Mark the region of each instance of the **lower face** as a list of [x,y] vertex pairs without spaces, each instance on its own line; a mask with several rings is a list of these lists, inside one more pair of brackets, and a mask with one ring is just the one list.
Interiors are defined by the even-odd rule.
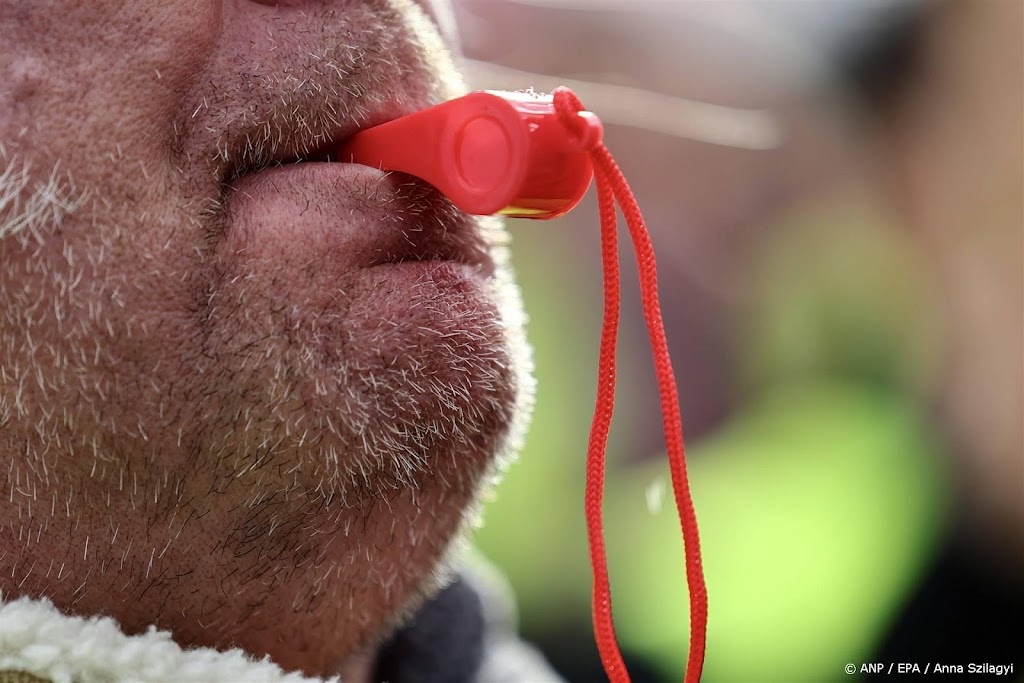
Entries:
[[434,586],[443,560],[521,412],[524,368],[518,303],[496,248],[504,237],[498,224],[465,216],[420,181],[364,167],[318,161],[341,136],[444,100],[459,88],[435,31],[418,6],[402,0],[283,3],[138,2],[106,7],[60,0],[28,4],[0,0],[0,226],[0,453],[10,462],[0,538],[10,551],[0,563],[4,594],[46,596],[66,610],[115,615],[127,630],[167,627],[183,645],[241,646],[290,668],[325,674],[371,643]]

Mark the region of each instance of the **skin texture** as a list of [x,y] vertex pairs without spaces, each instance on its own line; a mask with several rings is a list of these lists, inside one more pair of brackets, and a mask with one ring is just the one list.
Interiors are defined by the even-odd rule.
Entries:
[[48,597],[65,612],[114,615],[128,633],[156,624],[184,645],[235,646],[317,676],[340,671],[357,681],[376,642],[442,581],[447,556],[521,420],[530,394],[518,299],[503,265],[501,225],[463,215],[421,182],[363,167],[309,162],[340,137],[451,97],[461,88],[425,9],[407,0],[253,2],[249,0],[96,2],[0,0],[0,463],[7,483],[0,501],[0,589],[5,597]]

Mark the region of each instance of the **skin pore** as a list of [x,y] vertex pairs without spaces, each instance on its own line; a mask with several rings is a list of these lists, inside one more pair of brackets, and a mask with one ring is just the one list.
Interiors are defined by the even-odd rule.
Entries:
[[501,224],[461,214],[428,186],[372,169],[317,162],[331,143],[355,131],[446,99],[462,88],[425,9],[407,0],[253,2],[249,0],[100,2],[0,0],[0,465],[7,482],[0,500],[0,589],[4,598],[47,597],[66,613],[112,615],[129,634],[156,624],[183,646],[240,647],[258,657],[268,654],[284,668],[357,680],[374,645],[443,581],[449,556],[486,483],[523,425],[530,392],[518,297],[505,267]]

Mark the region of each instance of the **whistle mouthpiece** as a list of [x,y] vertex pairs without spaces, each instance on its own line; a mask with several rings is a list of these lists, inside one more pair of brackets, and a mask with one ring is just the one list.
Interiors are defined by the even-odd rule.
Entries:
[[594,174],[589,152],[600,144],[603,130],[600,120],[591,112],[578,112],[585,125],[575,134],[559,119],[551,96],[522,92],[478,91],[357,133],[339,150],[337,159],[413,175],[433,185],[463,211],[479,215],[500,214],[518,218],[551,219],[565,214],[577,205],[587,191]]

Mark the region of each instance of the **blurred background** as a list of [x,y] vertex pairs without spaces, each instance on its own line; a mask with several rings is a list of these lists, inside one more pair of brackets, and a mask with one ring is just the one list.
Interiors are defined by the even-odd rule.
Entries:
[[[1024,231],[1024,4],[1018,0],[731,0],[683,2],[640,0],[452,0],[467,72],[474,87],[512,89],[570,84],[605,123],[606,140],[638,197],[657,248],[664,316],[680,390],[692,488],[700,523],[710,607],[705,681],[849,681],[843,666],[871,662],[1016,664],[1013,680],[1024,680]],[[488,506],[476,544],[506,575],[518,596],[521,630],[572,683],[603,681],[590,626],[590,578],[583,513],[584,457],[595,391],[601,284],[596,203],[592,193],[576,212],[556,222],[514,223],[514,261],[526,299],[539,383],[535,416],[525,449]],[[609,449],[606,525],[616,629],[635,683],[681,680],[687,655],[688,615],[681,540],[664,458],[657,396],[628,245],[623,245],[624,299],[618,406]]]

